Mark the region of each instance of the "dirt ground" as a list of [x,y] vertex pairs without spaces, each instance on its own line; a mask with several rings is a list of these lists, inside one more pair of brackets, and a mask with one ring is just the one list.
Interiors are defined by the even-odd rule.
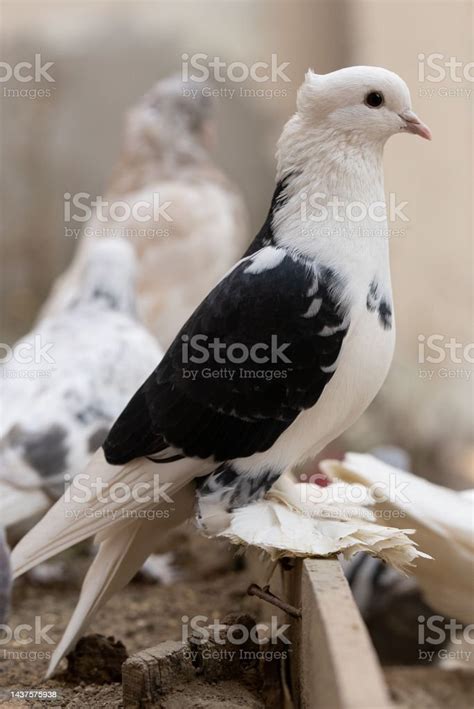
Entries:
[[[121,642],[129,655],[167,640],[182,640],[183,616],[205,616],[210,622],[215,618],[222,620],[228,613],[249,613],[258,620],[259,602],[245,594],[251,579],[242,558],[229,546],[179,531],[173,541],[179,578],[169,586],[152,584],[136,579],[102,609],[86,633],[97,633]],[[79,676],[73,677],[66,672],[66,661],[61,666],[61,672],[48,681],[43,679],[54,645],[43,642],[23,645],[13,640],[7,644],[0,642],[0,706],[18,709],[50,706],[77,709],[93,706],[97,709],[122,708],[122,691],[120,682],[100,684]],[[67,575],[63,581],[48,585],[34,584],[29,579],[20,579],[16,584],[9,626],[14,627],[21,623],[35,624],[35,617],[40,617],[42,629],[51,624],[46,633],[54,642],[58,641],[75,606],[82,577],[91,561],[85,551],[78,555],[66,557]],[[406,668],[390,667],[385,671],[394,706],[406,709],[444,709],[448,707],[467,709],[474,705],[473,672],[456,671],[446,682],[446,672],[433,668]],[[276,708],[275,702],[264,689],[261,674],[252,669],[240,677],[215,683],[198,680],[189,683],[177,681],[172,694],[160,703],[161,709],[199,709]],[[47,700],[12,698],[10,692],[34,689],[54,692],[55,696]]]
[[[176,551],[176,568],[180,578],[172,585],[164,586],[135,580],[103,608],[87,632],[112,636],[124,644],[128,655],[167,640],[180,640],[182,635],[182,617],[198,615],[221,619],[230,612],[258,612],[255,600],[246,595],[249,580],[239,556],[229,546],[197,537],[191,542],[184,534],[181,543],[178,535],[173,546]],[[70,678],[64,671],[48,681],[43,680],[53,646],[45,642],[23,646],[13,640],[7,644],[0,645],[0,705],[7,707],[30,707],[59,706],[74,709],[91,705],[99,709],[122,706],[121,684],[117,683],[99,685]],[[21,579],[16,583],[9,625],[14,628],[20,623],[35,624],[35,617],[41,617],[42,627],[53,626],[47,633],[54,642],[58,641],[75,606],[82,577],[91,560],[84,555],[68,560],[67,566],[73,570],[64,582],[45,586],[33,585],[30,581]],[[238,706],[263,707],[256,681],[245,686],[235,682],[228,682],[226,687],[214,688],[210,685],[198,687],[200,697],[194,695],[197,707],[226,706],[223,694],[238,701]],[[46,702],[32,699],[11,698],[10,691],[40,689],[56,692],[56,697]]]

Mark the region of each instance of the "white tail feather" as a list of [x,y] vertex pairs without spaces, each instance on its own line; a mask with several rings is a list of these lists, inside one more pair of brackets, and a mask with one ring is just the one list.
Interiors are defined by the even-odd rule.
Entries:
[[12,552],[12,566],[15,577],[81,541],[100,533],[101,540],[127,527],[139,518],[140,514],[161,504],[162,499],[169,500],[170,515],[174,517],[174,495],[201,471],[204,466],[198,461],[186,459],[159,466],[145,458],[137,459],[123,466],[114,466],[107,463],[102,450],[98,450],[82,475],[77,475],[66,492],[35,527],[21,541]]
[[[100,545],[96,556],[84,580],[79,600],[64,634],[52,656],[47,675],[49,677],[55,670],[62,659],[75,644],[100,607],[104,605],[112,595],[123,588],[131,579],[149,555],[153,552],[164,533],[171,528],[179,524],[192,515],[195,500],[194,485],[187,485],[177,493],[174,499],[177,511],[171,517],[137,520],[109,536]],[[155,512],[161,511],[158,506]]]

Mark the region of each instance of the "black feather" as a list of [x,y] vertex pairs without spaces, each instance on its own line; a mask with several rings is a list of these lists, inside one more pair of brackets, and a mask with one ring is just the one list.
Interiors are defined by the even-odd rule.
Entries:
[[[109,433],[104,445],[105,458],[112,464],[123,464],[136,457],[153,455],[170,447],[187,456],[225,461],[267,450],[302,411],[316,403],[333,372],[322,370],[336,363],[348,325],[345,308],[341,303],[344,285],[332,270],[320,268],[317,272],[301,259],[282,253],[282,259],[277,266],[255,273],[247,272],[254,259],[241,261],[207,297],[184,326],[170,347],[160,364],[132,399]],[[263,363],[249,359],[243,363],[232,362],[227,355],[223,364],[213,355],[205,362],[186,361],[183,343],[188,345],[197,336],[206,337],[209,343],[216,338],[227,347],[239,343],[249,349],[258,342],[269,345],[276,336],[278,346],[286,345],[278,361]],[[304,317],[315,297],[321,301],[318,313],[312,317]],[[335,329],[327,335],[320,334],[326,328]],[[318,286],[315,293],[314,286],[316,276]]]

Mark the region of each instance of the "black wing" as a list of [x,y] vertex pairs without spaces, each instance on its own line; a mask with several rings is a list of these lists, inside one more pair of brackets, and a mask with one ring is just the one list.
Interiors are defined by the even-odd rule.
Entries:
[[113,464],[123,464],[136,457],[151,455],[172,446],[184,455],[221,461],[251,455],[269,448],[302,411],[314,405],[335,371],[336,362],[349,322],[346,306],[342,305],[343,284],[332,270],[323,268],[316,270],[283,250],[269,246],[239,263],[211,292],[183,327],[157,368],[134,396],[114,425],[104,445],[106,459]]

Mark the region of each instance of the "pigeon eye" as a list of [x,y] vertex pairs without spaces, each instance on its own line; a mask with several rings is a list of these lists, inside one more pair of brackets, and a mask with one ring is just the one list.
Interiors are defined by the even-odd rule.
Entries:
[[364,102],[367,106],[373,108],[377,108],[383,105],[384,101],[384,97],[382,93],[378,92],[371,92],[366,95]]

